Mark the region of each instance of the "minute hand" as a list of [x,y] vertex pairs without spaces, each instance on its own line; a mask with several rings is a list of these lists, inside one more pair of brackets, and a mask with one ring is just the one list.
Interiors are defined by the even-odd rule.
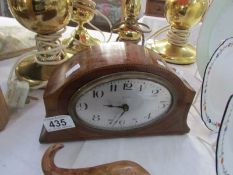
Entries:
[[122,105],[123,109],[122,107],[123,111],[120,115],[115,121],[112,126],[114,126],[121,118],[124,114],[126,112],[129,110],[129,106],[127,104],[123,104],[125,105]]
[[115,121],[112,125],[112,126],[116,126],[114,125],[119,121],[126,111],[123,111],[120,115]]

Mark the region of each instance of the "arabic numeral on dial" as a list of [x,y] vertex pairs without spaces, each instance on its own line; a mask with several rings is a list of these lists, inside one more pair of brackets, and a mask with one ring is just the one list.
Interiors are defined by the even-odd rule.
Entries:
[[119,122],[118,120],[118,124],[121,126],[124,126],[125,124],[125,120],[121,120]]
[[95,121],[100,121],[101,120],[101,116],[99,115],[93,115],[92,120]]
[[129,82],[125,83],[124,82],[123,89],[124,90],[132,90],[133,84]]
[[143,89],[143,85],[140,85],[140,87],[139,91],[141,92]]
[[93,93],[93,98],[102,98],[104,95],[104,91],[98,91],[94,90]]
[[151,113],[150,113],[146,116],[144,117],[149,120],[150,118],[151,120]]
[[56,120],[50,121],[49,126],[52,128],[64,126],[66,126],[67,123],[66,122],[64,119],[59,119],[61,120]]
[[160,101],[160,108],[164,109],[165,108],[169,105],[169,102],[167,101]]
[[115,119],[109,119],[108,121],[109,125],[112,125],[114,120]]
[[87,103],[79,103],[77,107],[78,107],[79,110],[87,110],[88,108],[88,107]]
[[160,94],[158,93],[162,90],[160,89],[154,89],[156,90],[152,90],[152,94],[155,95]]
[[111,84],[110,87],[110,91],[112,92],[116,92],[117,90],[117,85],[115,85]]

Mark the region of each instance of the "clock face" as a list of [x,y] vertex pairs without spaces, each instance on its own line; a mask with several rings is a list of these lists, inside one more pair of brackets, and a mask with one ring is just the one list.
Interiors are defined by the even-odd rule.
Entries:
[[121,74],[117,74],[106,77],[91,83],[91,85],[87,85],[75,94],[72,98],[69,111],[74,118],[90,127],[106,130],[117,131],[121,131],[134,129],[149,125],[160,119],[168,112],[172,105],[173,98],[169,90],[159,78],[155,79],[154,75],[148,74],[133,74],[125,73],[128,75]]

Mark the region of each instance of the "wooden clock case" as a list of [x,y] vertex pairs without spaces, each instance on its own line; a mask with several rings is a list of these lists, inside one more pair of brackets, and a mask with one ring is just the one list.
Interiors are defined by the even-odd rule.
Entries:
[[69,115],[68,110],[68,106],[71,98],[76,91],[89,82],[106,75],[122,72],[143,72],[158,75],[160,78],[168,83],[173,92],[171,93],[176,96],[173,100],[173,105],[163,118],[147,126],[129,131],[106,131],[92,128],[82,124],[76,120],[74,120],[76,127],[69,129],[51,132],[47,132],[43,126],[39,141],[43,143],[53,142],[70,141],[79,140],[98,139],[120,137],[142,136],[159,135],[184,134],[190,131],[187,122],[187,116],[195,94],[194,90],[172,70],[165,65],[157,54],[141,46],[129,43],[118,43],[120,42],[97,45],[74,56],[68,61],[55,70],[51,76],[44,94],[44,100],[46,112],[46,117],[51,117],[61,115]]

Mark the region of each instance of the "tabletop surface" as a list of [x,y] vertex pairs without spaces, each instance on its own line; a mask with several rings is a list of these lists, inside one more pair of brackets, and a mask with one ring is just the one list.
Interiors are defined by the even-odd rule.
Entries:
[[[205,127],[200,118],[198,110],[192,107],[188,117],[188,124],[191,129],[189,134],[178,136],[159,136],[139,138],[126,138],[88,141],[80,141],[64,143],[65,147],[57,153],[55,160],[56,164],[61,167],[72,168],[77,168],[94,166],[119,160],[129,160],[137,162],[147,170],[151,175],[166,175],[170,174],[177,175],[215,175],[215,155],[214,150],[209,143],[211,142],[212,138],[209,131]],[[41,159],[49,144],[39,144],[39,137],[45,115],[45,111],[43,101],[43,90],[34,90],[29,94],[40,99],[37,101],[33,101],[25,106],[25,108],[12,111],[11,119],[5,129],[0,134],[0,175],[39,175],[43,174],[41,168]],[[196,64],[185,66],[174,66],[184,77],[197,92],[200,88],[201,82],[196,76]],[[13,58],[4,61],[0,61],[0,85],[5,93],[7,88],[6,82],[11,69],[18,58]],[[153,27],[153,32],[166,24],[165,19],[152,17],[143,17],[142,21]],[[0,17],[0,26],[12,26],[21,27],[14,19]],[[194,45],[198,36],[198,32],[200,25],[194,31],[190,39]],[[65,35],[69,36],[73,28],[69,28]],[[193,104],[198,106],[199,101],[197,99],[197,104]],[[95,30],[90,32],[96,34]]]

